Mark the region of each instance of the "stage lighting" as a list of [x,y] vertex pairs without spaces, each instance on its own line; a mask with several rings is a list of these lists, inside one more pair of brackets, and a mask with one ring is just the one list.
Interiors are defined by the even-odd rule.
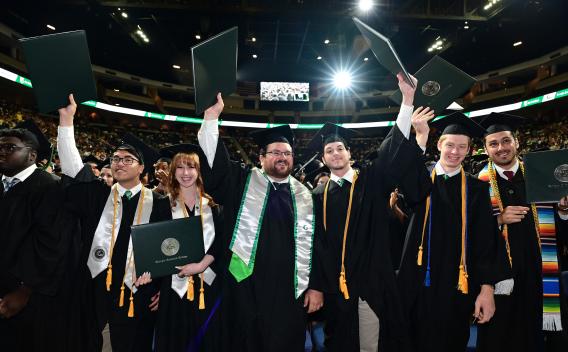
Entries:
[[128,18],[128,14],[126,12],[122,12],[121,15],[123,18]]
[[330,42],[330,40],[329,39],[325,39],[324,42],[324,44],[329,44]]
[[516,42],[512,45],[515,47],[522,45],[522,41],[517,41],[519,42]]
[[369,11],[373,6],[373,1],[371,0],[359,0],[359,6],[360,10],[365,11]]
[[195,39],[200,40],[201,38],[201,37],[198,33],[196,36],[195,34]]
[[320,60],[322,59],[322,56],[316,56],[318,57],[315,59]]
[[352,78],[350,73],[346,71],[340,71],[335,73],[333,80],[335,87],[339,89],[346,89],[350,87]]
[[171,66],[175,69],[179,69],[182,68],[178,65],[175,64]]
[[53,26],[49,24],[48,23],[47,28],[54,31],[56,28]]
[[257,59],[258,57],[258,55],[256,54],[254,54],[252,55],[253,59]]

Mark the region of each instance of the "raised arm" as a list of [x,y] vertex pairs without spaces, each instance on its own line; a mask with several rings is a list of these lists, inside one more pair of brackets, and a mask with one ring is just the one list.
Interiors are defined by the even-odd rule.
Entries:
[[77,106],[74,100],[73,94],[69,94],[69,100],[70,104],[66,107],[58,110],[60,118],[59,122],[57,142],[57,147],[63,174],[73,178],[76,176],[83,167],[83,163],[81,159],[80,154],[76,146],[74,135],[73,121]]

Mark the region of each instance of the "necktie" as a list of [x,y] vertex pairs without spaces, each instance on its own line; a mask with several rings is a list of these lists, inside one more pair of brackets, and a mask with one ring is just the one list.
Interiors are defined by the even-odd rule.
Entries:
[[513,178],[515,174],[513,171],[503,171],[504,175],[506,176],[509,181],[511,181]]
[[4,192],[4,194],[8,192],[8,190],[12,188],[15,185],[20,182],[20,180],[16,178],[14,178],[10,180],[6,179],[3,180]]
[[132,192],[130,190],[126,190],[124,194],[125,197],[129,200],[130,200],[132,196]]
[[340,179],[335,182],[341,187],[343,186],[344,180],[343,178]]

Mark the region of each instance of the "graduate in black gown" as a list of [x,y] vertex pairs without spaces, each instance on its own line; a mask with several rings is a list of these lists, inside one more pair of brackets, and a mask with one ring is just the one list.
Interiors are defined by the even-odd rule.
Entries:
[[74,333],[81,336],[81,351],[100,351],[103,343],[101,332],[108,322],[113,351],[151,351],[156,313],[158,287],[154,285],[145,285],[136,290],[136,282],[141,275],[137,275],[131,249],[130,230],[131,225],[170,219],[170,207],[167,199],[142,186],[139,180],[146,163],[151,166],[152,160],[147,160],[151,154],[133,135],[128,141],[137,145],[124,144],[117,148],[111,158],[111,167],[116,184],[110,187],[99,179],[89,182],[81,182],[83,173],[92,174],[89,165],[83,167],[73,136],[73,117],[77,106],[70,95],[70,105],[59,110],[60,124],[58,131],[58,150],[63,173],[78,182],[67,187],[65,194],[66,208],[81,221],[81,249],[75,282],[76,296],[80,317]]
[[59,295],[69,240],[67,233],[57,227],[57,220],[61,218],[61,207],[57,196],[60,191],[60,179],[36,166],[37,161],[50,158],[51,146],[45,137],[33,122],[29,120],[22,124],[26,128],[6,129],[0,130],[0,173],[2,182],[0,184],[0,222],[2,229],[0,233],[0,313],[0,351],[39,351],[47,348],[61,350],[65,349],[64,332],[59,329]]
[[493,320],[479,329],[477,351],[539,351],[544,349],[546,333],[546,351],[564,351],[568,345],[568,339],[565,331],[567,322],[561,315],[561,285],[559,285],[560,257],[562,251],[557,251],[557,242],[562,242],[561,235],[562,224],[568,224],[568,211],[562,211],[562,202],[555,207],[551,204],[528,204],[525,192],[524,166],[518,155],[519,140],[514,131],[515,127],[523,123],[525,119],[517,116],[493,112],[480,123],[486,130],[484,138],[485,149],[489,157],[489,161],[478,175],[479,179],[489,184],[494,213],[501,230],[501,234],[508,244],[505,248],[513,273],[514,284],[503,285],[503,291],[496,287],[496,312]]
[[[310,286],[325,291],[326,333],[326,348],[330,351],[373,351],[385,349],[393,350],[400,343],[401,316],[396,315],[397,305],[400,310],[390,255],[388,221],[389,217],[387,208],[390,192],[397,182],[416,203],[428,194],[427,176],[420,165],[425,144],[420,148],[414,139],[410,140],[411,118],[424,124],[435,115],[428,109],[421,109],[412,117],[414,89],[399,76],[399,84],[405,98],[395,125],[380,147],[377,156],[372,162],[358,170],[351,168],[349,142],[356,132],[329,123],[317,132],[309,147],[322,153],[322,160],[331,172],[331,179],[324,185],[319,186],[314,190],[317,222],[314,272]],[[379,340],[379,331],[383,334]]]
[[216,228],[222,234],[222,225],[220,208],[209,195],[205,193],[200,167],[199,146],[187,144],[182,144],[164,148],[161,153],[171,158],[169,169],[165,175],[164,184],[170,199],[171,215],[172,219],[197,216],[201,216],[203,223],[203,234],[206,254],[200,262],[188,264],[178,268],[179,273],[161,279],[160,298],[156,331],[156,351],[172,352],[199,351],[221,351],[221,322],[220,301],[221,275],[217,275],[222,269],[219,252],[220,239],[216,235]]
[[483,134],[483,129],[461,113],[455,113],[434,123],[443,131],[437,145],[440,152],[440,159],[431,173],[432,190],[429,197],[416,206],[410,225],[398,278],[400,292],[410,324],[411,340],[415,351],[465,351],[468,339],[470,323],[475,319],[480,325],[489,322],[495,311],[493,292],[495,283],[511,277],[511,273],[499,246],[503,244],[499,239],[496,223],[492,215],[487,185],[476,178],[465,173],[461,163],[469,152],[472,138]]
[[224,105],[219,93],[217,103],[206,111],[204,120],[198,135],[199,143],[209,161],[201,166],[206,190],[223,207],[224,227],[224,239],[221,245],[228,261],[228,272],[226,267],[218,274],[226,276],[223,295],[223,341],[227,343],[225,351],[303,351],[306,325],[306,309],[316,310],[321,307],[323,294],[307,290],[309,280],[314,217],[311,192],[290,175],[293,167],[293,155],[292,151],[293,135],[288,125],[262,131],[254,136],[261,148],[260,155],[261,169],[246,167],[229,160],[228,153],[218,133],[218,118]]

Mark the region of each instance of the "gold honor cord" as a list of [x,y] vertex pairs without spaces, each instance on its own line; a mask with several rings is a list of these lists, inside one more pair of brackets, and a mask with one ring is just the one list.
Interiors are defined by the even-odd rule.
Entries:
[[[350,189],[349,199],[347,212],[343,236],[342,246],[341,265],[341,270],[339,278],[339,287],[344,296],[344,299],[349,299],[349,294],[347,286],[345,268],[344,264],[346,243],[352,206],[352,202],[354,190],[355,185],[358,178],[358,173],[355,173],[353,179]],[[326,183],[324,191],[323,208],[324,228],[327,232],[327,194],[329,186],[331,179]]]
[[[109,291],[112,283],[112,259],[114,251],[115,239],[116,241],[115,235],[118,204],[118,191],[115,187],[113,198],[113,220],[111,230],[111,241],[109,251],[109,263],[107,268],[106,285],[107,291]],[[136,281],[133,260],[133,250],[129,257],[128,262],[126,267],[120,289],[119,306],[121,308],[124,304],[124,293],[125,287],[124,282],[129,268],[132,267],[133,283]],[[145,192],[145,187],[141,187],[141,193],[138,204],[138,211],[136,221],[136,225],[140,224]],[[133,289],[130,290],[128,317],[134,317]]]
[[[201,286],[200,288],[199,303],[199,310],[205,310],[204,291],[204,273],[200,273],[200,282]],[[190,301],[194,301],[194,282],[193,275],[188,276],[188,284],[186,298]],[[179,200],[181,203],[181,207],[184,213],[184,217],[188,218],[189,216],[182,193],[180,192],[179,196]],[[203,229],[203,218],[202,214],[203,214],[202,208],[203,204],[203,198],[199,192],[199,198],[200,200],[199,207],[202,226]]]
[[[488,169],[491,187],[492,187],[494,196],[496,200],[501,214],[503,213],[504,209],[496,177],[496,173],[493,162],[489,161],[488,165]],[[539,246],[540,251],[541,249],[541,241],[540,236],[538,215],[535,203],[531,203],[531,211],[532,211],[537,239]],[[507,253],[510,264],[512,268],[512,257],[510,249],[510,245],[508,235],[508,225],[503,223],[502,228],[502,235],[505,240]],[[525,173],[524,164],[519,160],[520,168],[524,178]]]
[[[467,221],[467,178],[462,167],[460,171],[461,177],[461,235],[461,251],[458,281],[458,290],[465,294],[468,294],[468,279],[466,259],[466,243]],[[422,266],[423,262],[423,249],[425,232],[431,205],[431,195],[429,195],[426,200],[426,206],[420,245],[418,249],[417,264],[418,266]],[[432,183],[434,184],[436,176],[435,167],[432,171],[431,176]],[[430,254],[428,257],[428,262],[430,259]],[[429,232],[429,238],[431,235],[430,230]],[[430,252],[430,247],[428,249]]]

